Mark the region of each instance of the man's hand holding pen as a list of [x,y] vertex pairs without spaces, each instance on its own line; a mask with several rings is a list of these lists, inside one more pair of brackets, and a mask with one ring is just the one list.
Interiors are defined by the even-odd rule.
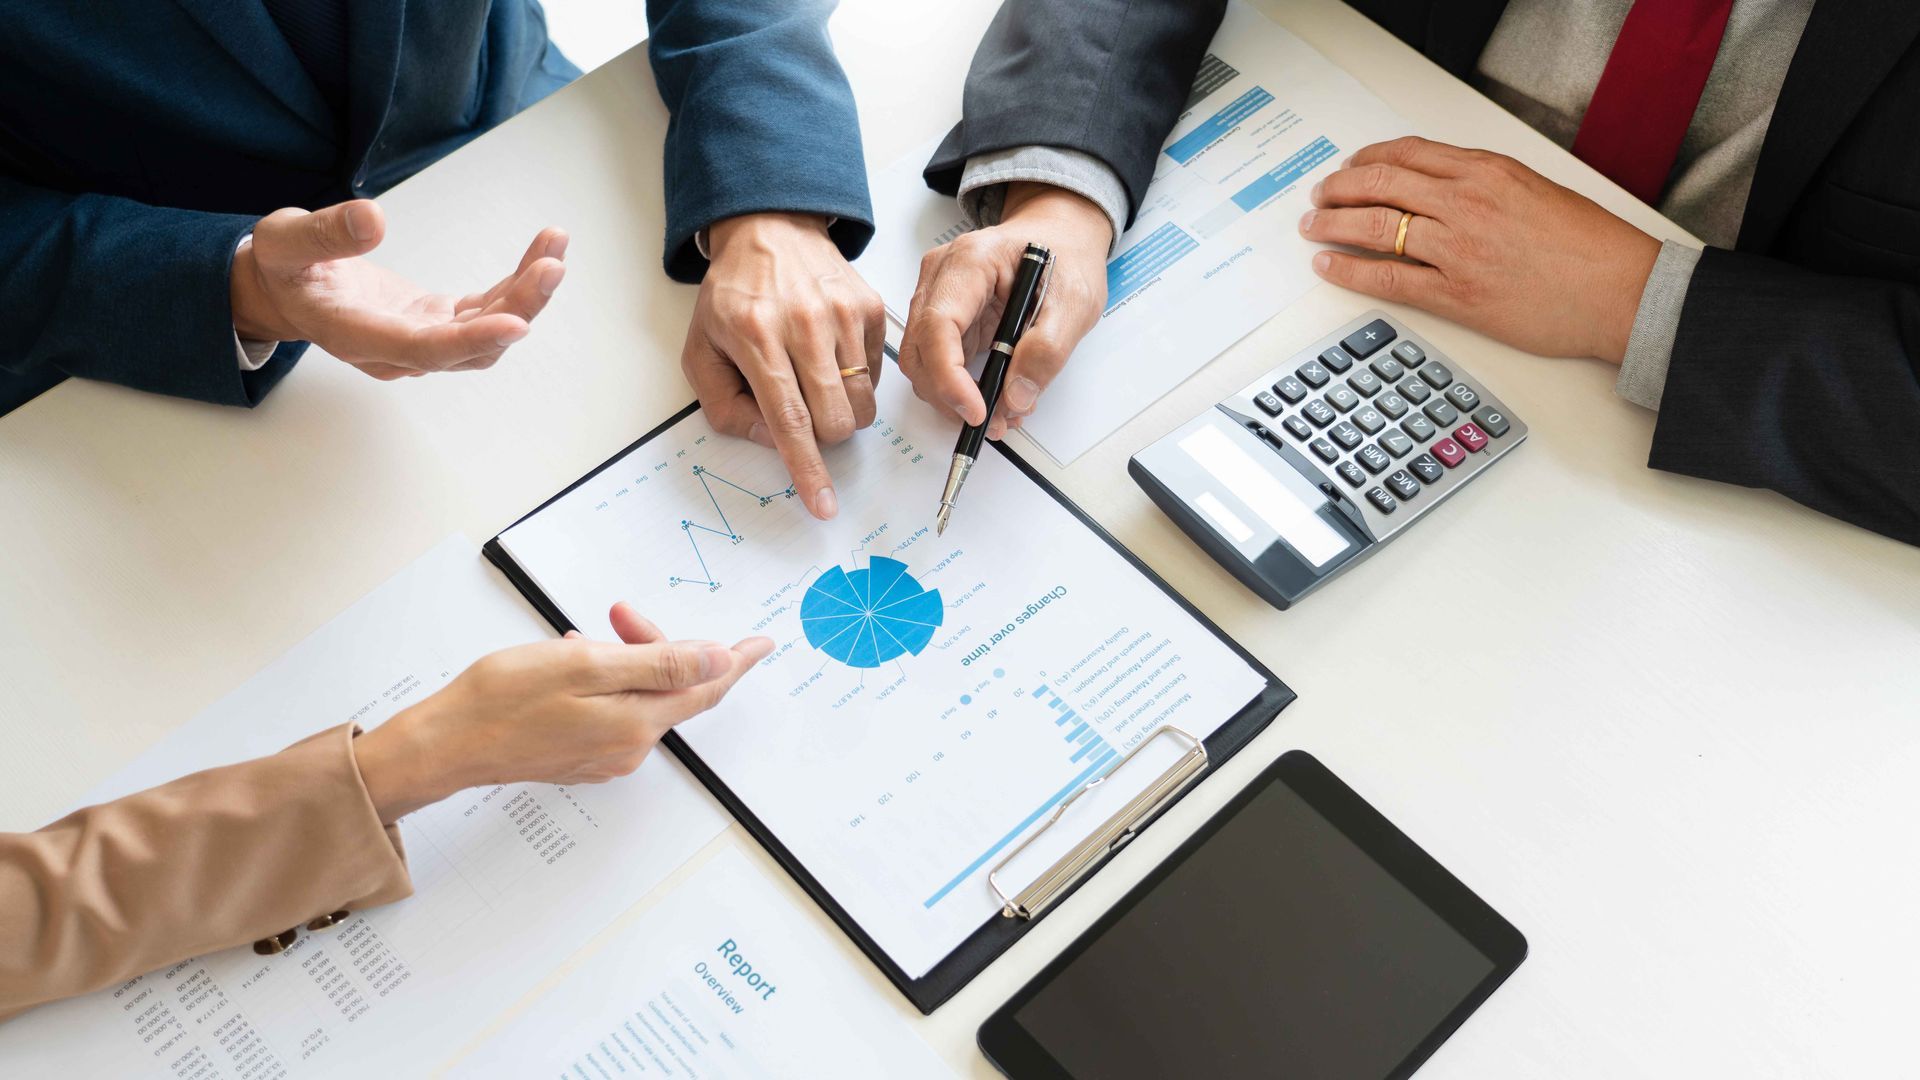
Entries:
[[[1044,183],[1013,183],[1008,187],[1001,223],[966,234],[926,254],[908,313],[899,362],[919,398],[972,424],[986,424],[987,437],[997,439],[1035,410],[1038,400],[1082,338],[1097,324],[1106,300],[1106,260],[1113,239],[1111,222],[1095,203],[1075,193]],[[997,325],[1028,243],[1050,248],[1055,259],[1045,305],[1015,348],[1002,397],[992,417],[988,417],[979,390],[965,369],[969,359],[987,346]]]

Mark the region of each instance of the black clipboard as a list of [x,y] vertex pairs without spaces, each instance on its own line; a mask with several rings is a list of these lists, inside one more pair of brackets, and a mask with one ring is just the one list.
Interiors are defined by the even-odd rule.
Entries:
[[[1065,899],[1112,858],[1124,839],[1084,866],[1070,882],[1049,895],[1047,909],[1030,913],[1007,911],[995,915],[922,976],[911,978],[865,931],[779,839],[676,732],[668,732],[663,741],[672,752],[923,1014],[931,1014],[1016,942],[1059,901]],[[1202,742],[1207,768],[1190,779],[1196,783],[1246,745],[1297,695],[1260,662],[1155,573],[1019,455],[999,441],[991,443],[999,453],[1254,670],[1266,683],[1259,693]],[[513,560],[495,535],[483,548],[483,553],[559,633],[576,629],[558,607]],[[690,404],[509,525],[508,529],[535,516],[636,449],[699,412],[698,402]],[[1156,803],[1127,829],[1126,839],[1149,826],[1192,787],[1190,782]]]

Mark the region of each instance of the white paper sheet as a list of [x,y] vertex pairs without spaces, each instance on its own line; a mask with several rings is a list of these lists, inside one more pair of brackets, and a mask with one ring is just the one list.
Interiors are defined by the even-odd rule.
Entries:
[[835,521],[816,523],[793,495],[776,452],[718,434],[697,413],[664,432],[502,537],[502,544],[585,634],[607,637],[609,603],[627,597],[672,635],[731,641],[753,633],[772,636],[778,648],[711,713],[680,726],[681,735],[911,977],[922,974],[998,911],[984,877],[1023,830],[1169,720],[1204,738],[1262,690],[1260,675],[995,450],[981,456],[944,538],[931,527],[957,428],[917,401],[897,370],[880,379],[877,422],[826,453],[841,507]]
[[532,1076],[607,1077],[634,1075],[729,1080],[816,1077],[848,1080],[940,1077],[953,1075],[903,1021],[903,1005],[872,971],[858,972],[738,849],[727,846],[659,901],[598,946],[593,956],[452,1069],[455,1077]]
[[[86,997],[46,1006],[0,1025],[0,1073],[11,1075],[229,1077],[416,1075],[444,1061],[507,1006],[728,826],[729,818],[664,752],[652,756],[635,775],[603,785],[563,788],[533,783],[469,791],[403,819],[401,826],[416,896],[358,914],[336,929],[302,936],[286,954],[261,958],[245,946],[182,963]],[[430,693],[488,651],[553,635],[465,538],[456,534],[442,543],[96,790],[85,802],[115,797],[203,768],[274,752],[309,734],[352,719],[369,728]]]
[[[1245,4],[1231,3],[1197,79],[1194,93],[1167,141],[1137,216],[1108,263],[1109,308],[1022,428],[1056,460],[1070,463],[1317,283],[1309,265],[1314,246],[1297,235],[1311,185],[1364,145],[1408,134],[1411,126],[1350,76],[1303,42]],[[871,177],[878,232],[856,266],[900,315],[906,315],[923,253],[966,230],[953,199],[927,191],[921,174],[938,138]]]

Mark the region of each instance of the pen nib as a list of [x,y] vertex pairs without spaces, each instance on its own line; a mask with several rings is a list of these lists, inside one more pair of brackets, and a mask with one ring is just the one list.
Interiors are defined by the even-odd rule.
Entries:
[[942,535],[949,522],[951,511],[951,506],[943,504],[938,513],[936,523],[936,536]]

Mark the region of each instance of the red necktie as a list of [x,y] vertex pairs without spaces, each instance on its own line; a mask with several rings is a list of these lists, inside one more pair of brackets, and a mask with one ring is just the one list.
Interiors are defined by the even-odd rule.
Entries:
[[1646,203],[1657,205],[1718,53],[1733,0],[1636,0],[1623,24],[1573,144],[1572,152]]

